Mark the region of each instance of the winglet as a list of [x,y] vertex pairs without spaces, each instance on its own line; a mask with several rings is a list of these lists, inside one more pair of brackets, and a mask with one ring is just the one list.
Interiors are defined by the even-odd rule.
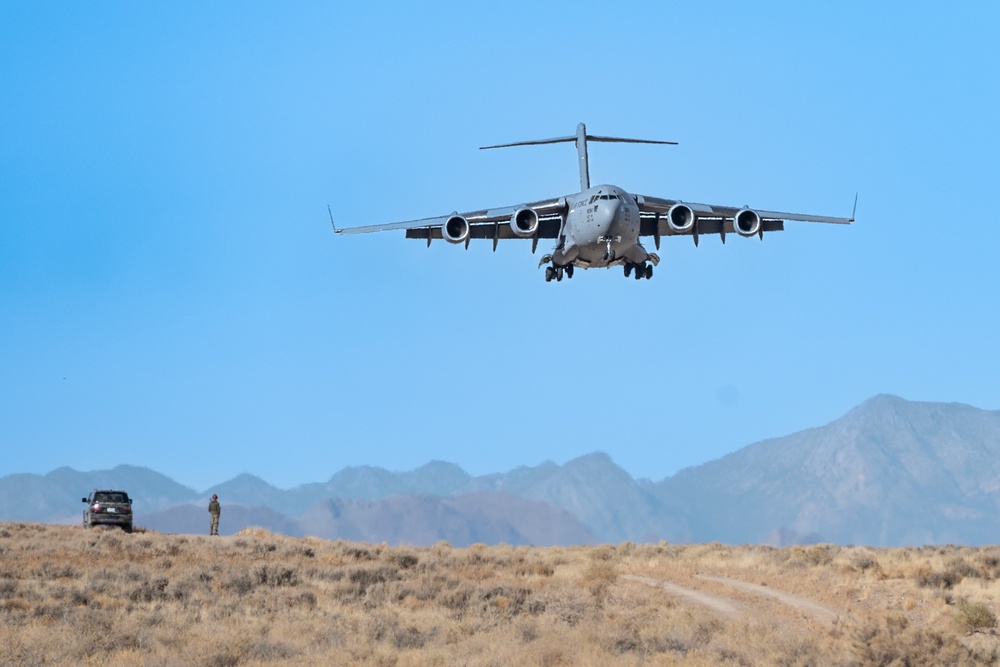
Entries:
[[335,234],[340,234],[341,230],[338,229],[335,224],[329,204],[328,205],[328,210],[332,227]]
[[855,221],[855,217],[858,198],[858,194],[856,191],[856,195],[851,217],[849,222],[853,222]]

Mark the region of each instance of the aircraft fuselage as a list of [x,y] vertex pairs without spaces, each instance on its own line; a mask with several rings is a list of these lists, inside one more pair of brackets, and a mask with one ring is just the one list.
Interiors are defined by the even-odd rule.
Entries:
[[599,185],[567,198],[568,209],[557,249],[553,254],[553,261],[558,265],[574,264],[583,268],[606,267],[624,261],[639,263],[647,261],[648,255],[639,243],[640,221],[639,209],[634,197],[621,188],[611,185]]

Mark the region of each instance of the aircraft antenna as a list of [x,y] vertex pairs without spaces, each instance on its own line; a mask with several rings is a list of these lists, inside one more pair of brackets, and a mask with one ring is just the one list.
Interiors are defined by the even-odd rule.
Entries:
[[574,142],[577,148],[579,164],[581,191],[589,190],[590,184],[587,141],[615,143],[635,143],[669,145],[676,145],[677,142],[599,136],[587,134],[585,123],[578,123],[576,135],[572,136],[540,140],[525,141],[481,147],[480,150],[517,146],[549,144],[553,143]]

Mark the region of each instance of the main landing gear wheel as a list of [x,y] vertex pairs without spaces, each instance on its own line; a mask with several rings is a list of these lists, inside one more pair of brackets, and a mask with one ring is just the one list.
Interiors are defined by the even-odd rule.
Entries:
[[634,277],[637,281],[643,278],[650,279],[653,274],[653,266],[650,264],[638,264],[626,263],[624,270],[625,277],[631,276],[634,269]]
[[571,264],[564,267],[558,267],[554,265],[545,267],[545,278],[546,282],[550,282],[555,279],[558,282],[562,280],[564,275],[570,280],[573,276],[573,272],[574,268]]

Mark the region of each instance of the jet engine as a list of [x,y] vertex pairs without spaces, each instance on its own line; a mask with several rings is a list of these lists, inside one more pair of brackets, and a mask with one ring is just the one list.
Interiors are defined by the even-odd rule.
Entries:
[[672,205],[668,211],[667,216],[668,225],[671,230],[678,233],[685,233],[691,231],[695,223],[695,213],[689,206],[679,203]]
[[734,230],[740,235],[746,237],[750,237],[759,233],[761,226],[761,220],[759,214],[750,209],[743,209],[735,214],[733,221]]
[[511,229],[516,236],[523,238],[529,238],[535,235],[538,229],[539,223],[538,213],[529,207],[525,207],[517,210],[513,215],[510,222]]
[[465,217],[458,215],[454,215],[449,217],[442,227],[442,235],[445,240],[454,244],[464,243],[469,238],[470,230],[470,225]]

